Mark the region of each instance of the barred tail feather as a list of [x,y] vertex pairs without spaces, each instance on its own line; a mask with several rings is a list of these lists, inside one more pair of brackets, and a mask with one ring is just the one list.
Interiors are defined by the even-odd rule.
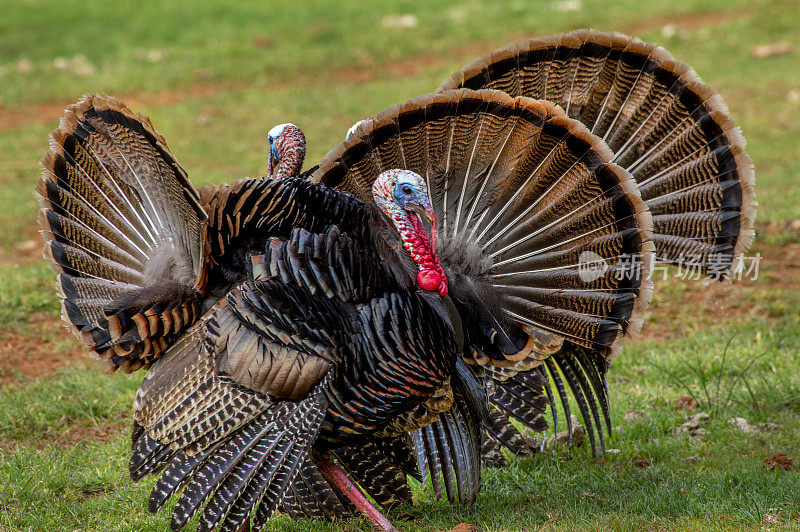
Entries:
[[638,183],[643,198],[653,214],[655,242],[659,259],[671,263],[690,261],[712,278],[728,279],[752,240],[756,205],[752,162],[745,151],[745,142],[721,98],[706,86],[691,67],[677,61],[662,47],[620,34],[581,30],[574,32],[518,42],[474,60],[440,86],[440,92],[461,88],[502,90],[510,95],[544,99],[562,107],[568,116],[580,121],[605,141],[614,153],[612,161],[627,169]]
[[57,291],[62,300],[62,315],[76,336],[102,358],[107,369],[129,372],[151,364],[183,329],[199,318],[204,280],[206,214],[200,206],[198,195],[185,174],[147,118],[133,113],[117,100],[89,94],[74,105],[68,107],[58,129],[51,134],[51,149],[42,161],[44,171],[36,189],[42,199],[39,223],[45,242],[44,253],[57,275]]
[[[338,448],[334,454],[347,476],[382,508],[392,508],[412,501],[412,493],[407,481],[408,476],[421,480],[412,446],[404,436],[390,438],[378,437],[370,438],[358,444]],[[307,459],[290,485],[286,498],[282,502],[281,510],[296,518],[313,518],[330,520],[352,516],[356,510],[354,505],[324,477],[314,463]]]

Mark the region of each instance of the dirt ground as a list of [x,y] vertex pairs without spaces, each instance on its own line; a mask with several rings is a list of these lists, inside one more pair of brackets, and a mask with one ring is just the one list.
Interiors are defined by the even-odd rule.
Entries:
[[[44,314],[35,314],[27,324],[31,333],[25,334],[0,328],[0,386],[15,382],[27,382],[34,379],[48,377],[60,370],[69,362],[87,362],[91,364],[93,360],[88,351],[81,347],[62,321]],[[65,350],[64,345],[72,346]]]

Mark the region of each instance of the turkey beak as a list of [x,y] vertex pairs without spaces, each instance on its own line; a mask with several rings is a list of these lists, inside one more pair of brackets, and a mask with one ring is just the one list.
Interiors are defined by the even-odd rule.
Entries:
[[273,156],[272,149],[268,149],[268,160],[267,177],[272,177],[274,174],[274,170],[277,165],[277,159]]

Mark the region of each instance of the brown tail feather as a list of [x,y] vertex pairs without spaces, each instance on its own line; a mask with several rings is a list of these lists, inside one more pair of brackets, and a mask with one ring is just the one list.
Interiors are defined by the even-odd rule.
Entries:
[[39,222],[45,242],[45,253],[58,277],[58,291],[63,303],[63,316],[78,338],[100,355],[108,369],[129,372],[152,363],[176,335],[200,316],[200,295],[204,289],[206,216],[185,174],[147,118],[133,113],[117,100],[89,94],[67,109],[58,129],[52,134],[51,149],[42,162],[44,173],[36,188],[42,198]]
[[[661,47],[623,35],[583,30],[570,33],[517,42],[475,60],[454,75],[439,88],[440,92],[460,88],[501,90],[511,95],[548,100],[562,107],[569,117],[579,120],[594,134],[606,141],[614,154],[612,161],[627,169],[641,188],[642,197],[651,209],[665,212],[654,217],[654,238],[658,259],[672,263],[687,261],[701,265],[707,275],[722,279],[728,278],[752,240],[756,204],[753,189],[754,181],[752,163],[744,150],[745,142],[720,97],[705,86],[691,67],[677,61]],[[701,220],[694,213],[704,214]]]

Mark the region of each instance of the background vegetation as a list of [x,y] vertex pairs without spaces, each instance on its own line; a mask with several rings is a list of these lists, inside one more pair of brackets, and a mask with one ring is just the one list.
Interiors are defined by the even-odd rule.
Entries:
[[[34,0],[0,0],[0,383],[0,530],[163,530],[169,514],[147,515],[144,504],[152,481],[132,486],[127,476],[131,400],[142,375],[105,377],[60,325],[51,272],[42,260],[33,189],[50,132],[66,106],[87,91],[112,93],[151,118],[197,185],[264,173],[266,168],[265,133],[275,123],[293,121],[303,128],[309,140],[309,165],[319,160],[353,122],[394,103],[430,91],[462,64],[511,40],[585,27],[619,31],[657,42],[694,67],[707,83],[722,93],[747,138],[756,167],[759,201],[758,236],[752,251],[762,256],[758,278],[725,286],[675,278],[672,270],[659,282],[644,333],[614,362],[609,379],[615,429],[605,458],[594,460],[586,447],[512,460],[509,468],[484,471],[484,488],[475,507],[463,508],[433,501],[430,494],[418,490],[416,505],[390,514],[404,530],[437,531],[468,521],[482,530],[623,530],[800,528],[800,264],[800,156],[800,13],[794,0],[728,0],[618,1],[559,0],[473,2],[380,0],[367,5],[356,0],[287,2],[241,1],[224,5],[207,3]],[[364,519],[325,525],[277,518],[268,530],[370,530]],[[693,431],[675,432],[700,411],[709,415]],[[795,462],[786,472],[769,459],[778,452]]]

